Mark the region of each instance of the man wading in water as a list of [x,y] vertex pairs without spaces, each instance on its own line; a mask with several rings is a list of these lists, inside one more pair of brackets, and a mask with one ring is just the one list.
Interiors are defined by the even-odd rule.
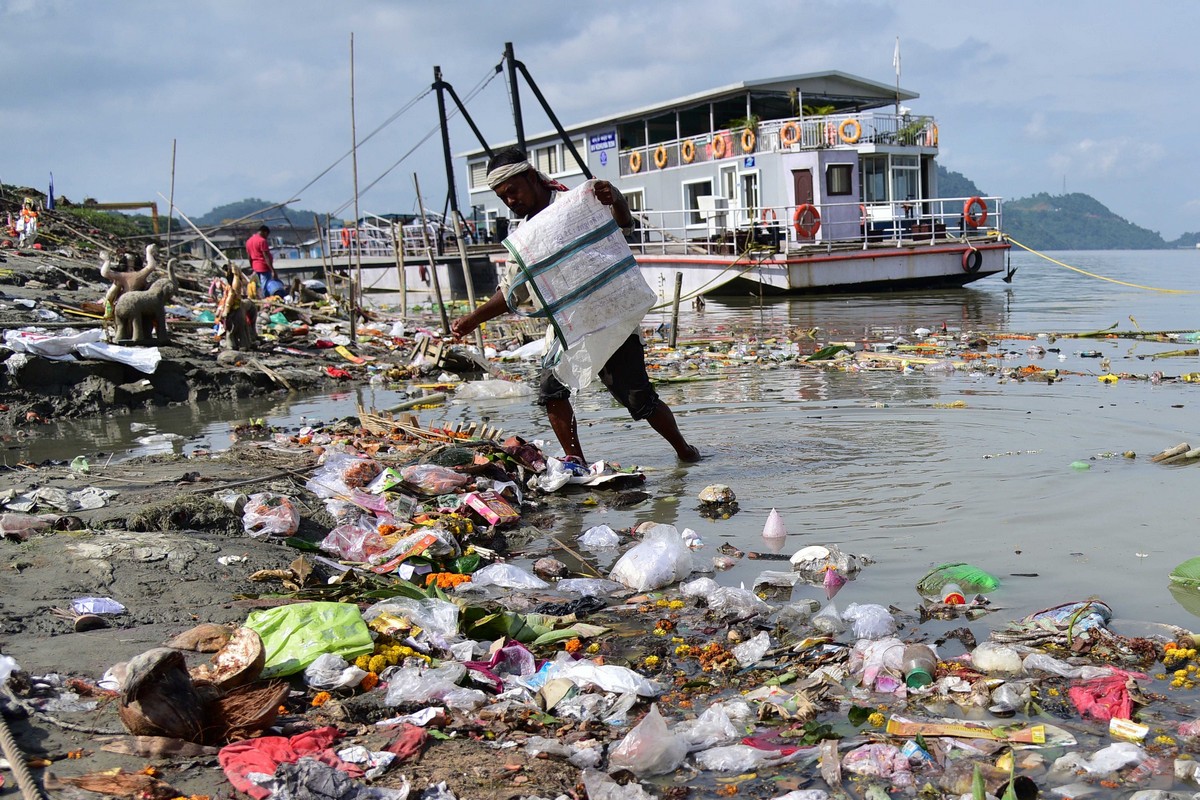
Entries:
[[[624,406],[635,420],[644,420],[672,446],[681,461],[694,462],[701,459],[700,451],[686,441],[679,429],[672,411],[656,394],[647,375],[643,346],[636,327],[599,371],[598,376],[614,398]],[[510,148],[497,154],[488,162],[488,185],[516,217],[528,219],[545,209],[554,201],[555,193],[568,189],[538,172],[519,148]],[[540,378],[538,403],[546,407],[551,426],[570,463],[585,466],[569,389],[556,378],[548,368],[544,368]],[[508,273],[497,292],[486,303],[451,324],[452,333],[457,337],[464,337],[480,325],[508,311],[506,292],[516,276],[516,266],[510,265]],[[633,221],[628,205],[619,191],[606,181],[597,181],[594,187],[597,200],[610,208],[616,224],[628,230]]]

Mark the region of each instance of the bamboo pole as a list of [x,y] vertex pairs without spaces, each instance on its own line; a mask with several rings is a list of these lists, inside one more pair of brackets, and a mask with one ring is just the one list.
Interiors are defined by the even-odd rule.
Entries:
[[170,257],[171,237],[173,200],[174,196],[176,169],[176,150],[177,140],[173,138],[172,145],[171,176],[170,191],[166,236],[166,254],[168,258]]
[[671,328],[669,340],[669,344],[670,348],[675,349],[677,342],[679,312],[683,275],[682,271],[677,271],[675,278],[675,290],[673,303]]
[[[469,266],[469,262],[463,237],[463,228],[460,216],[456,211],[452,211],[456,241],[468,296],[469,307],[473,311],[476,307],[476,302],[472,278]],[[482,354],[484,350],[484,344],[482,326],[477,326],[474,333],[477,346]]]
[[[171,204],[170,209],[171,214],[177,211],[184,220],[197,234],[201,238],[210,246],[225,263],[232,263],[228,256],[222,251],[180,210],[176,209]],[[158,196],[169,203],[169,199],[156,192]]]
[[357,161],[357,143],[355,117],[355,98],[354,87],[355,83],[354,62],[354,35],[351,31],[350,38],[350,100],[352,147],[352,161],[354,192],[355,226],[355,234],[351,245],[356,255],[356,280],[351,282],[350,291],[351,296],[350,315],[350,337],[352,345],[356,339],[356,319],[361,303],[361,287],[362,283],[361,264],[361,244],[358,227],[360,218]]
[[325,253],[326,247],[326,231],[323,231],[319,219],[315,213],[313,214],[314,223],[314,229],[318,238],[322,264],[322,275],[323,281],[326,287],[327,297],[331,295],[334,288],[330,279],[330,273]]
[[428,234],[425,209],[419,186],[419,182],[416,173],[413,173],[413,179],[420,210],[422,235],[428,259],[432,281],[443,327],[443,335],[450,336],[450,325],[448,316],[441,292],[436,263],[429,239]]
[[406,320],[407,314],[407,290],[406,277],[401,249],[401,237],[397,235],[398,222],[393,220],[391,228],[392,239],[398,279],[398,288],[400,296],[401,320]]

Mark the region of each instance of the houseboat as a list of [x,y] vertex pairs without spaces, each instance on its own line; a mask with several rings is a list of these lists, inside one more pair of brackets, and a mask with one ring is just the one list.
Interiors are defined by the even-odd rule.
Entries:
[[[706,294],[800,294],[960,286],[1003,271],[1008,244],[1001,235],[1002,202],[996,197],[939,197],[937,182],[938,125],[933,117],[912,114],[904,105],[920,95],[860,77],[834,71],[737,83],[564,128],[565,137],[553,132],[525,139],[532,162],[545,174],[571,187],[586,180],[586,171],[617,186],[628,200],[636,218],[629,243],[650,285],[664,297],[674,296],[677,272],[682,274],[684,297]],[[471,215],[481,221],[476,237],[499,242],[510,225],[507,209],[486,184],[487,150],[480,148],[464,152]]]

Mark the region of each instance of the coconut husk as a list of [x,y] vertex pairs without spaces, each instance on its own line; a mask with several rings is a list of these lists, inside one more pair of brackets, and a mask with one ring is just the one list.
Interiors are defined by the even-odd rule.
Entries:
[[274,724],[280,705],[287,698],[290,688],[286,681],[273,681],[256,683],[235,688],[217,699],[209,705],[209,717],[214,727],[210,731],[209,740],[222,742],[235,741],[251,737]]
[[204,729],[204,703],[187,671],[183,655],[177,651],[165,648],[156,648],[136,656],[128,662],[118,713],[127,730],[136,736],[160,736],[198,741]]
[[165,646],[169,648],[199,652],[217,652],[230,640],[232,632],[228,627],[211,623],[204,623],[180,634],[170,640]]
[[95,741],[103,751],[147,758],[165,758],[169,757],[186,758],[217,755],[219,748],[197,744],[179,739],[150,736],[118,736],[116,737],[98,737]]
[[214,655],[211,664],[200,665],[190,670],[191,677],[194,682],[212,684],[223,692],[251,682],[258,678],[265,664],[265,651],[258,633],[248,628],[241,627],[234,631],[227,643]]
[[93,773],[72,777],[57,777],[47,776],[46,786],[52,789],[63,785],[67,785],[113,797],[132,798],[139,800],[172,800],[183,794],[158,778],[142,773],[128,773],[118,768],[109,771]]

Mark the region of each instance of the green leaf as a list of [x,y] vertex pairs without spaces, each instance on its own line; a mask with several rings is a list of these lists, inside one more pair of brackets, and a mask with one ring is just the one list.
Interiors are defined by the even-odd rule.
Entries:
[[573,628],[562,629],[550,631],[539,636],[530,643],[531,646],[536,646],[554,643],[576,637],[579,633]]
[[852,725],[859,726],[865,723],[873,711],[869,708],[855,705],[852,705],[848,713],[847,718]]
[[981,771],[978,765],[976,765],[973,772],[971,793],[974,800],[986,800],[986,785]]
[[817,361],[830,359],[839,352],[844,351],[848,351],[851,349],[843,345],[828,345],[803,360],[808,361]]
[[435,728],[428,728],[427,731],[430,736],[438,740],[448,740],[452,738],[451,736]]

